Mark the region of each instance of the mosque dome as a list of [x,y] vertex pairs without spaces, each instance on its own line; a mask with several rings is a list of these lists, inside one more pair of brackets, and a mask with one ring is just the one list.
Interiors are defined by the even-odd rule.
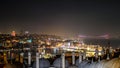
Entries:
[[[53,66],[57,68],[62,68],[62,58],[58,58],[53,62]],[[69,66],[69,64],[67,60],[65,60],[65,67],[68,68]]]
[[88,63],[83,67],[86,68],[90,68],[90,63]]
[[[46,59],[42,58],[40,59],[39,60],[39,68],[49,68],[50,66],[50,62]],[[32,67],[35,68],[36,68],[36,61],[34,62]]]
[[86,64],[90,63],[89,62],[88,60],[86,60],[82,61],[79,65],[78,63],[78,68],[84,68]]
[[88,68],[95,68],[97,63],[98,62],[94,62],[90,64]]

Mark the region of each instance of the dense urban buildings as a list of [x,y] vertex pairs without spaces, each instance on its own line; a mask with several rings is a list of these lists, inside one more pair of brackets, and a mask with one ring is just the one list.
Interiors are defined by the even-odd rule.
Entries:
[[[100,41],[107,43],[106,45],[107,46],[98,44],[98,42],[94,43],[85,43],[85,40],[79,39],[78,38],[73,40],[74,39],[70,39],[62,38],[59,36],[54,35],[40,34],[16,34],[13,30],[11,34],[0,34],[0,51],[1,59],[0,57],[1,62],[4,67],[17,65],[21,65],[23,67],[21,68],[26,68],[30,67],[34,68],[38,68],[42,66],[43,66],[42,68],[57,67],[60,68],[68,68],[72,65],[75,65],[71,68],[82,68],[78,65],[81,65],[83,61],[87,61],[85,66],[89,66],[87,68],[92,65],[98,65],[99,68],[99,64],[96,63],[101,63],[101,61],[106,59],[107,61],[109,60],[111,61],[107,63],[113,62],[112,61],[112,59],[119,57],[120,48],[114,48],[110,45],[110,41],[102,41],[103,39]],[[45,67],[43,63],[49,64],[47,65],[45,65]],[[65,62],[66,64],[62,64]],[[116,59],[115,59],[116,61],[118,60]],[[85,65],[81,66],[84,67],[84,66]],[[63,67],[61,66],[63,65]],[[37,61],[38,60],[40,61]],[[66,62],[65,61],[66,59]],[[60,64],[60,67],[59,66]],[[37,66],[39,67],[36,67]]]

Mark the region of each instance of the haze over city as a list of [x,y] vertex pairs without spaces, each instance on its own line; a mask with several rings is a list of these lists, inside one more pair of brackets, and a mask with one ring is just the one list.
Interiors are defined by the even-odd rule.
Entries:
[[1,1],[0,4],[0,12],[1,10],[0,17],[0,32],[3,33],[9,33],[13,30],[14,30],[18,33],[20,33],[21,30],[29,31],[31,33],[37,33],[50,34],[62,36],[76,36],[81,34],[84,35],[94,35],[92,36],[108,34],[112,36],[112,37],[116,37],[120,36],[120,30],[119,32],[120,26],[120,21],[119,17],[120,13],[120,6],[118,2],[116,1],[100,1],[102,0],[96,1],[85,1],[63,0],[58,0],[60,1],[54,0],[50,1],[46,0],[38,1],[28,1],[30,0],[24,1],[11,1],[7,0],[5,1]]

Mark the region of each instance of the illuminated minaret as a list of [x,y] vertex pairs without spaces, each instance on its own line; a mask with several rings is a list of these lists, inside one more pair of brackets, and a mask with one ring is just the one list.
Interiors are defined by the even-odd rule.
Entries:
[[16,36],[16,32],[14,31],[12,31],[11,34],[11,36]]

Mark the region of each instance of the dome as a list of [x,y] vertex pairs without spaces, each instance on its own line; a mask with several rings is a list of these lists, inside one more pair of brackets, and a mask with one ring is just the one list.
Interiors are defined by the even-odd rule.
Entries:
[[104,65],[109,61],[107,60],[103,60],[101,61],[97,64],[96,68],[105,68]]
[[83,67],[86,68],[90,68],[90,63],[88,63]]
[[82,61],[79,65],[78,63],[78,68],[84,68],[86,64],[88,64],[89,61],[88,60],[84,60],[86,61]]
[[[46,59],[42,58],[40,59],[39,60],[39,68],[49,68],[50,66],[50,62]],[[35,68],[36,68],[36,61],[34,62],[32,67]]]
[[97,62],[94,62],[90,64],[88,68],[96,68],[96,66]]
[[120,58],[115,58],[107,62],[104,66],[106,68],[120,68]]
[[[57,68],[62,68],[62,59],[61,58],[57,58],[53,63],[53,66]],[[67,60],[65,60],[65,66],[66,68],[69,67],[69,64]]]
[[[76,66],[79,66],[79,59],[77,59],[75,63]],[[89,60],[85,60],[80,63],[87,62],[88,64]]]
[[96,68],[100,68],[97,66],[101,63],[100,62],[96,62],[95,66],[93,67]]

